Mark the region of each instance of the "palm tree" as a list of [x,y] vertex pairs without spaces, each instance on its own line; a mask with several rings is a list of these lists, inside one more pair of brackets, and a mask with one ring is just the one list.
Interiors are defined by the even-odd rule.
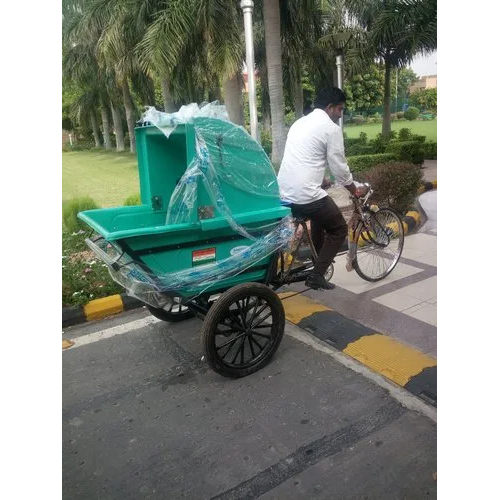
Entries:
[[[70,4],[73,8],[67,8],[63,24],[63,77],[78,83],[81,88],[87,92],[92,91],[98,96],[97,100],[90,101],[82,96],[82,102],[94,105],[95,109],[100,108],[105,148],[112,148],[109,115],[109,109],[111,109],[117,141],[116,146],[118,151],[124,150],[122,123],[117,119],[119,115],[119,108],[116,103],[116,79],[114,73],[108,68],[103,68],[99,65],[97,52],[98,34],[97,29],[92,36],[82,36],[82,24],[84,17],[84,2],[77,5]],[[77,116],[83,116],[80,111]]]
[[286,140],[284,108],[283,76],[281,54],[282,56],[281,35],[280,8],[279,0],[263,0],[263,12],[265,36],[266,57],[269,94],[271,109],[271,121],[273,145],[271,159],[273,163],[280,163],[283,156]]
[[385,138],[390,137],[391,125],[390,119],[391,69],[404,67],[410,63],[416,55],[430,53],[437,48],[437,0],[346,0],[346,4],[356,16],[359,22],[368,31],[368,43],[375,57],[383,61],[385,73],[384,78],[384,107],[382,133]]
[[169,75],[168,90],[172,92],[174,97],[183,101],[193,101],[202,100],[207,93],[215,97],[221,95],[220,80],[223,84],[226,103],[231,119],[242,124],[241,79],[240,73],[243,60],[243,40],[241,23],[236,2],[228,2],[224,0],[170,0],[157,11],[154,19],[147,29],[136,49],[142,69],[160,78],[164,75]]

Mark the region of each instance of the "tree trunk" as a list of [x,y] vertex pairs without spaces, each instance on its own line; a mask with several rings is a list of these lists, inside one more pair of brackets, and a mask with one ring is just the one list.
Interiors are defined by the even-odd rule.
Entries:
[[187,84],[188,89],[187,87],[189,97],[189,101],[187,102],[191,103],[196,102],[194,86],[193,80],[193,76],[190,70],[186,71]]
[[100,135],[99,134],[99,129],[96,116],[94,109],[93,108],[90,112],[90,119],[95,143],[95,147],[101,147]]
[[111,108],[114,128],[115,132],[116,146],[116,151],[125,151],[124,135],[123,128],[122,119],[119,107],[111,102]]
[[280,14],[279,0],[264,0],[263,6],[265,37],[267,71],[271,109],[272,131],[273,144],[272,149],[272,162],[276,164],[281,162],[284,152],[286,136],[284,113],[283,78],[282,70],[281,49]]
[[385,71],[384,92],[383,115],[382,136],[388,139],[390,138],[391,128],[390,111],[391,89],[391,66],[390,61],[387,56],[385,59]]
[[294,105],[296,120],[303,116],[304,101],[303,99],[302,78],[300,73],[294,86]]
[[222,94],[221,89],[219,85],[217,85],[215,89],[215,99],[221,103],[222,101]]
[[135,145],[135,132],[134,130],[135,126],[134,111],[134,107],[130,92],[129,85],[127,79],[125,79],[122,86],[123,98],[126,111],[126,116],[127,126],[129,134],[130,146],[130,152],[134,154],[136,150]]
[[164,111],[167,113],[173,113],[176,109],[171,95],[170,88],[170,80],[166,75],[161,81],[162,94],[163,98],[164,106]]
[[263,129],[269,131],[271,130],[271,117],[266,108],[263,112]]
[[103,129],[103,133],[104,145],[105,149],[112,149],[112,145],[110,129],[110,124],[108,110],[107,106],[103,103],[101,107],[101,114]]
[[232,78],[225,81],[223,85],[225,100],[225,105],[230,119],[234,124],[243,125],[244,116],[242,94],[238,73],[236,73]]

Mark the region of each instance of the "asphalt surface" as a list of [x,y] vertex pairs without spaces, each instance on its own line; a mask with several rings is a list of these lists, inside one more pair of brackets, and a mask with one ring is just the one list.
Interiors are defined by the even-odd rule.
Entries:
[[123,313],[118,317],[68,328],[62,338],[76,339],[75,346],[63,352],[63,499],[136,499],[140,498],[187,499],[418,499],[436,497],[436,433],[435,414],[411,395],[400,397],[390,383],[380,384],[369,373],[343,362],[341,354],[288,323],[285,337],[271,363],[259,372],[238,380],[224,378],[211,371],[202,360],[198,332],[202,321],[195,319],[176,324],[160,323],[142,309]]

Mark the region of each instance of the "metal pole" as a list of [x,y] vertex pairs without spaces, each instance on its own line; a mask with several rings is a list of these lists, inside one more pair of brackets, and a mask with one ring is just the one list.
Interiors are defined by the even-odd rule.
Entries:
[[246,51],[246,61],[248,81],[249,108],[250,114],[250,122],[251,136],[256,140],[258,140],[258,124],[257,119],[256,96],[254,66],[254,53],[253,30],[253,24],[252,19],[254,4],[253,0],[241,0],[240,6],[243,10]]
[[[343,59],[342,55],[337,55],[336,58],[337,76],[338,84],[338,88],[342,89],[343,81]],[[338,123],[341,128],[343,127],[343,120],[341,116]]]
[[395,111],[397,114],[398,108],[397,110],[398,93],[398,68],[396,68],[396,107]]

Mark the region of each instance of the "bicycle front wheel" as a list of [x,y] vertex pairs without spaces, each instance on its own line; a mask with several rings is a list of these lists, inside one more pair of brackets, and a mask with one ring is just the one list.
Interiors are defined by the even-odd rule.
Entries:
[[358,275],[364,280],[372,282],[381,280],[388,276],[396,265],[403,251],[404,239],[404,228],[400,217],[391,208],[381,208],[377,211],[370,211],[368,217],[360,223],[360,227],[357,231],[357,236],[355,257],[353,261],[353,266]]

